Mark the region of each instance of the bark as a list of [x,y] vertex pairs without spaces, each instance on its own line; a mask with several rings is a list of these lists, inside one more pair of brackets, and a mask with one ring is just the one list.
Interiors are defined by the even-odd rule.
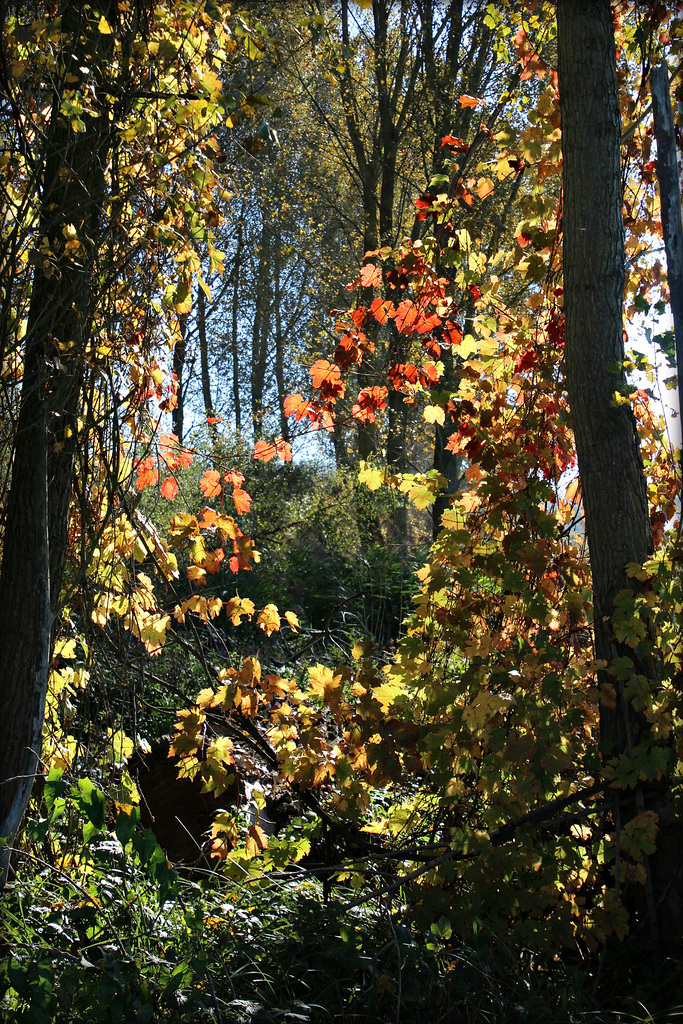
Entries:
[[287,394],[285,383],[284,364],[287,333],[283,328],[281,302],[282,304],[281,284],[282,264],[279,238],[275,263],[274,290],[275,352],[275,374],[278,397],[278,405],[281,437],[286,441],[290,442],[290,435],[288,419],[284,411],[284,404]]
[[268,287],[270,278],[271,242],[269,225],[264,214],[260,243],[254,302],[254,317],[252,331],[251,400],[252,421],[255,441],[262,436],[263,429],[265,381],[270,333],[270,321],[271,305]]
[[[564,270],[566,378],[576,443],[593,580],[595,645],[597,657],[611,663],[618,654],[633,658],[635,651],[616,642],[611,623],[615,597],[622,590],[636,588],[624,569],[628,562],[643,563],[653,551],[645,481],[636,427],[630,404],[613,402],[624,375],[607,368],[624,360],[622,312],[625,271],[620,162],[621,131],[613,26],[609,0],[558,0],[558,64],[562,134],[564,207]],[[655,808],[661,821],[657,854],[649,859],[646,886],[634,886],[626,893],[636,926],[645,927],[654,943],[679,941],[681,914],[681,879],[673,852],[680,839],[680,828],[673,815],[669,796],[644,785],[633,792],[633,814]],[[601,752],[607,761],[618,755],[629,757],[639,742],[647,742],[648,725],[625,698],[621,686],[614,709],[601,704],[600,720]],[[653,666],[636,663],[636,671],[652,678]],[[614,680],[603,672],[601,681]]]
[[[666,61],[662,62],[652,69],[650,77],[654,126],[657,148],[656,170],[660,193],[662,226],[667,262],[667,274],[673,320],[678,383],[679,425],[683,414],[683,226],[681,214],[681,194],[674,124]],[[680,439],[683,454],[683,435]]]
[[234,269],[234,279],[232,309],[231,340],[232,367],[233,373],[233,401],[235,420],[235,427],[237,435],[241,435],[241,406],[239,372],[239,340],[238,333],[239,311],[239,291],[241,263],[243,248],[243,228],[244,206],[240,214],[237,232],[237,244]]
[[[199,344],[202,393],[204,408],[207,419],[215,416],[211,392],[208,344],[206,324],[206,296],[200,285],[198,289],[197,318],[197,325]],[[209,423],[209,431],[214,443],[218,440],[218,434],[215,423]]]
[[177,382],[176,405],[172,412],[172,430],[181,444],[183,439],[184,421],[184,408],[185,392],[183,384],[183,373],[187,350],[188,322],[188,313],[183,313],[178,315],[179,336],[176,341],[173,351],[173,372]]
[[[0,837],[12,837],[21,823],[38,767],[55,618],[58,612],[66,558],[72,481],[85,350],[95,306],[95,275],[110,129],[106,113],[85,119],[85,131],[75,132],[60,111],[61,87],[57,80],[52,102],[52,113],[40,192],[39,236],[48,240],[53,256],[46,260],[37,254],[25,342],[23,379],[4,534],[0,595]],[[100,34],[82,3],[67,5],[62,20],[62,42],[66,72],[77,83],[86,62],[106,69],[111,44],[109,37]],[[82,246],[77,259],[63,253],[65,225],[73,225]],[[110,14],[110,2],[92,4],[98,14]],[[8,862],[6,856],[2,864],[3,885]]]

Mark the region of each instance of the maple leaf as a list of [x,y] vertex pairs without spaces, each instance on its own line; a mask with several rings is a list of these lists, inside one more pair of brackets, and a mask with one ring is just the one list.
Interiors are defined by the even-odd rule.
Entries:
[[285,415],[289,416],[297,412],[297,411],[304,402],[303,396],[299,393],[295,393],[285,398],[283,405]]
[[285,611],[284,616],[286,620],[292,631],[296,633],[300,627],[299,617],[293,612],[288,610],[289,611]]
[[533,367],[536,363],[538,358],[536,351],[528,347],[520,352],[515,362],[515,372],[521,373],[525,370]]
[[260,440],[254,445],[253,458],[256,460],[267,462],[271,461],[276,456],[276,446],[271,442]]
[[255,611],[255,607],[252,601],[248,599],[241,599],[238,595],[228,601],[225,605],[226,613],[231,620],[234,626],[239,626],[241,622],[242,617],[247,617],[251,619]]
[[218,423],[222,422],[222,417],[216,416],[207,416],[206,419],[207,424],[212,425],[218,424]]
[[380,298],[376,298],[372,303],[370,307],[370,313],[372,314],[379,324],[384,324],[388,318],[393,317],[395,310],[392,302],[388,301],[384,301]]
[[361,268],[359,280],[362,286],[367,287],[379,287],[382,282],[382,276],[381,269],[372,264],[367,264]]
[[447,146],[454,150],[454,152],[466,152],[469,150],[469,146],[465,143],[463,138],[455,137],[449,134],[450,135],[443,136],[440,149]]
[[199,482],[201,488],[204,494],[207,498],[217,496],[221,494],[221,490],[220,473],[215,470],[207,470]]
[[480,104],[484,102],[483,100],[466,94],[464,94],[459,97],[459,102],[462,108],[474,108]]
[[137,474],[136,486],[138,490],[142,490],[148,486],[152,486],[156,484],[158,480],[158,470],[155,465],[153,456],[148,456],[137,464],[136,468]]
[[429,423],[437,423],[443,426],[445,422],[445,413],[443,408],[439,406],[434,405],[425,407],[423,414],[425,421]]
[[251,497],[245,490],[237,486],[233,491],[233,498],[236,510],[238,514],[244,514],[248,513],[250,509]]
[[279,459],[285,463],[292,462],[292,453],[291,444],[280,438],[276,443],[276,452]]
[[343,690],[343,686],[342,677],[334,673],[333,670],[320,664],[308,668],[310,679],[310,688],[312,692],[322,699],[324,703],[329,704],[338,703],[341,698]]
[[334,383],[340,380],[340,370],[338,366],[326,360],[316,360],[309,370],[314,387],[319,388],[325,383]]
[[279,631],[280,627],[280,618],[277,606],[273,604],[268,604],[258,613],[257,622],[259,628],[263,630],[268,638],[274,632]]
[[179,489],[179,485],[175,476],[169,476],[164,481],[161,486],[160,492],[162,497],[172,502],[175,500]]
[[412,301],[408,300],[404,300],[398,307],[395,316],[395,322],[397,330],[401,333],[409,335],[415,331],[415,325],[418,318],[418,309]]
[[189,580],[200,585],[204,584],[206,581],[206,569],[196,565],[190,565],[187,570],[187,575]]

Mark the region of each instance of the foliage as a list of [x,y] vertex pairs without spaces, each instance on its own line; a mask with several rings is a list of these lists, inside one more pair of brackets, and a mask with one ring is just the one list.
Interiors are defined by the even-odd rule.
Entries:
[[[396,210],[396,223],[412,229],[365,252],[348,309],[334,309],[332,351],[320,351],[321,316],[306,343],[311,370],[276,377],[281,437],[269,436],[266,384],[251,379],[255,462],[246,464],[240,423],[231,437],[213,414],[197,445],[163,430],[179,398],[167,353],[181,342],[196,287],[210,300],[224,262],[216,235],[222,216],[246,218],[247,199],[226,194],[220,136],[227,123],[258,152],[275,144],[268,124],[251,131],[263,96],[249,80],[267,45],[261,25],[247,14],[170,2],[155,6],[145,33],[97,19],[97,34],[112,37],[112,81],[129,74],[136,85],[116,124],[116,171],[95,266],[107,281],[86,346],[69,365],[81,367],[74,472],[61,616],[57,624],[44,733],[41,783],[16,853],[16,876],[4,897],[10,937],[0,956],[7,1020],[459,1020],[581,1020],[572,990],[619,976],[618,942],[637,950],[641,923],[628,910],[649,887],[649,860],[667,823],[637,801],[642,782],[676,794],[681,771],[681,642],[680,455],[670,449],[646,388],[626,374],[653,370],[642,357],[615,368],[614,404],[631,404],[643,452],[655,555],[627,570],[635,585],[617,597],[612,625],[623,652],[609,664],[594,658],[592,593],[571,417],[565,390],[560,129],[551,5],[503,6],[520,21],[514,33],[495,4],[476,6],[487,31],[481,95],[461,92],[458,125],[441,137],[438,170],[411,209]],[[660,48],[678,55],[683,27],[671,12],[637,11],[615,9],[626,138],[627,317],[665,300],[661,265],[644,261],[658,228],[643,80]],[[211,868],[196,867],[201,883],[176,875],[152,834],[139,826],[139,795],[125,765],[142,733],[161,724],[172,707],[176,713],[170,749],[182,778],[197,778],[218,803],[210,838]],[[37,260],[48,278],[81,259],[84,242],[65,218],[59,250],[41,241],[28,152],[20,147],[5,189],[14,220],[3,237],[14,275],[4,293],[2,470],[11,483],[11,429],[24,379],[23,343]],[[279,154],[254,191],[249,273],[241,283],[235,251],[234,312],[252,323],[254,343],[264,344],[280,305],[264,307],[262,266],[275,254],[278,281],[296,268],[281,309],[312,309],[303,265],[326,243],[281,204],[277,254],[267,251],[267,216],[285,156]],[[61,46],[60,21],[49,14],[31,24],[12,14],[3,27],[21,100],[51,95],[52,48]],[[293,36],[322,45],[341,104],[363,94],[364,64],[348,57],[372,50],[368,36],[344,42],[313,16]],[[353,426],[364,457],[353,473],[292,461],[293,428],[321,431],[348,462],[340,426]],[[628,751],[600,749],[600,710],[627,700],[644,727]],[[266,835],[262,782],[291,791],[304,815],[275,837]],[[59,111],[76,137],[97,117],[85,63],[83,88],[66,89]],[[406,503],[422,517],[447,496],[428,555],[396,525]],[[245,795],[240,808],[222,806],[240,771]],[[381,430],[404,445],[402,457],[376,442]],[[420,162],[406,134],[407,182]],[[302,170],[308,189],[319,172],[318,157]],[[324,85],[315,101],[336,110]],[[46,105],[28,119],[42,128]],[[284,380],[302,389],[285,399]]]

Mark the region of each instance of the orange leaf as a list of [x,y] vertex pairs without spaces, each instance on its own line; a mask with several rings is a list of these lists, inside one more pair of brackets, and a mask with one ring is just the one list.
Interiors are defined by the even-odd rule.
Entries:
[[381,269],[371,264],[367,264],[360,270],[360,283],[365,287],[371,287],[380,286],[382,282],[382,278]]
[[233,490],[233,498],[236,510],[238,514],[243,514],[248,513],[250,509],[251,497],[246,491],[237,486]]
[[168,476],[161,485],[161,496],[172,502],[173,502],[178,492],[179,486],[175,476]]
[[260,440],[254,445],[253,458],[256,460],[267,462],[271,461],[276,456],[276,448],[273,443]]
[[288,416],[294,414],[304,401],[303,397],[300,393],[296,393],[288,396],[284,401],[283,407],[285,415]]
[[221,491],[220,473],[215,470],[207,470],[202,478],[199,482],[200,486],[206,497],[214,497],[220,495]]
[[283,462],[287,463],[292,461],[292,453],[291,444],[280,438],[276,443],[276,449],[278,458]]
[[483,100],[466,94],[459,96],[459,102],[462,108],[473,108],[484,102]]
[[317,360],[311,367],[309,371],[313,382],[314,387],[319,388],[326,382],[334,383],[340,380],[340,370],[338,366],[326,360]]

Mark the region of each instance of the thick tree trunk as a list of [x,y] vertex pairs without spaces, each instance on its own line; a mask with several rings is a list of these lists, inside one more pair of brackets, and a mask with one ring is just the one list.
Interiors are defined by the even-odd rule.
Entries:
[[[624,374],[608,368],[624,360],[622,311],[625,271],[620,162],[621,130],[613,26],[609,0],[559,0],[557,8],[560,105],[562,126],[564,209],[564,286],[566,325],[566,375],[579,463],[592,572],[596,655],[610,664],[619,654],[634,659],[635,651],[616,641],[611,622],[616,594],[635,586],[624,570],[628,562],[643,563],[653,551],[646,487],[636,427],[630,404],[614,402]],[[679,941],[681,916],[681,877],[675,878],[673,848],[680,840],[668,793],[659,796],[645,784],[634,791],[632,816],[650,808],[660,815],[658,854],[648,859],[646,886],[633,886],[626,895],[635,917],[634,927],[645,927],[653,943]],[[615,707],[600,706],[601,751],[606,761],[618,756],[630,757],[640,742],[647,742],[648,725],[625,697],[620,683]],[[651,676],[653,667],[636,663],[636,672]],[[603,681],[615,681],[603,672]]]
[[[85,349],[95,306],[94,283],[101,214],[105,192],[104,170],[109,142],[109,123],[106,114],[86,118],[84,131],[76,132],[61,111],[61,85],[56,81],[51,124],[40,194],[40,237],[49,240],[50,257],[37,256],[25,343],[21,401],[15,441],[0,576],[0,837],[11,837],[20,825],[38,767],[55,618],[58,612],[67,551],[69,512]],[[87,65],[106,67],[112,38],[97,31],[97,14],[108,15],[110,4],[104,0],[90,10],[78,2],[66,7],[62,20],[63,57],[71,88],[87,70]],[[76,237],[81,245],[74,257],[64,246],[67,238]],[[1,872],[3,882],[8,861],[5,856]]]

